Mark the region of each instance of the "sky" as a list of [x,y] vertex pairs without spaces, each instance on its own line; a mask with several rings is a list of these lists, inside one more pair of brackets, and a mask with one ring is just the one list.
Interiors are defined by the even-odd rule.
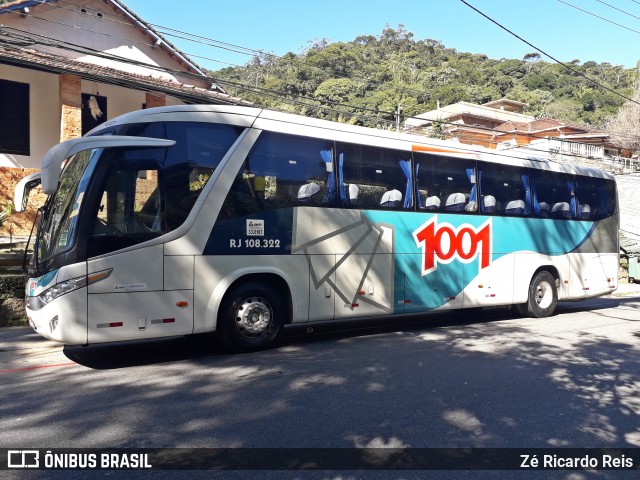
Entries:
[[[427,39],[439,40],[447,47],[463,52],[486,54],[490,58],[520,58],[536,50],[502,29],[459,0],[323,0],[318,2],[303,0],[245,0],[241,2],[202,0],[123,0],[125,4],[145,21],[162,31],[165,37],[202,67],[216,71],[230,65],[244,65],[252,56],[231,51],[238,48],[206,45],[168,34],[157,25],[240,47],[283,55],[288,52],[298,53],[312,41],[325,38],[332,42],[349,41],[360,35],[379,35],[387,25],[396,28],[400,24],[413,33],[416,40]],[[464,0],[469,4],[546,53],[563,62],[574,60],[604,62],[633,68],[640,58],[640,0]],[[543,55],[542,60],[553,61]]]

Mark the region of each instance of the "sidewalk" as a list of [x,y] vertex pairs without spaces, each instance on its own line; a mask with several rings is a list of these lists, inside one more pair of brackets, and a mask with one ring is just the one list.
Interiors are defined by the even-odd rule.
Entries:
[[640,283],[628,284],[630,283],[618,283],[618,289],[610,294],[605,296],[608,297],[633,296],[640,296]]

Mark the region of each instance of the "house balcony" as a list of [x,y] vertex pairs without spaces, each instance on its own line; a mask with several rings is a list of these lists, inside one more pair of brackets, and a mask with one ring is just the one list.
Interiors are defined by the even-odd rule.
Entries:
[[543,156],[547,154],[550,159],[559,162],[563,162],[593,167],[616,174],[623,174],[640,173],[640,159],[617,156],[607,154],[603,146],[584,143],[555,138],[548,138],[537,140],[522,148],[533,150],[535,154]]

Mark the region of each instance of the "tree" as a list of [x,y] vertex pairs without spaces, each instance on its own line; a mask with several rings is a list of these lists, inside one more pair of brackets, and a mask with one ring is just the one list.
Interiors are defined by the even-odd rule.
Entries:
[[625,102],[620,108],[617,113],[605,121],[605,127],[615,142],[623,148],[636,151],[640,150],[640,80],[637,80],[634,86],[634,90],[630,101]]

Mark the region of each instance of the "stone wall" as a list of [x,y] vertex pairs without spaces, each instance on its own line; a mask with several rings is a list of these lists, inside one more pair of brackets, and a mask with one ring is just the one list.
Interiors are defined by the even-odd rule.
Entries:
[[[634,174],[632,175],[619,175],[616,177],[618,188],[621,216],[621,229],[635,234],[640,237],[640,174]],[[629,236],[626,232],[625,235]]]
[[[44,204],[46,197],[39,186],[30,193],[27,211],[20,213],[15,213],[8,217],[0,228],[0,236],[19,235],[28,235],[31,229],[36,213],[37,208]],[[0,211],[4,211],[9,201],[13,202],[15,188],[19,181],[28,175],[40,171],[36,169],[25,169],[0,167]]]

